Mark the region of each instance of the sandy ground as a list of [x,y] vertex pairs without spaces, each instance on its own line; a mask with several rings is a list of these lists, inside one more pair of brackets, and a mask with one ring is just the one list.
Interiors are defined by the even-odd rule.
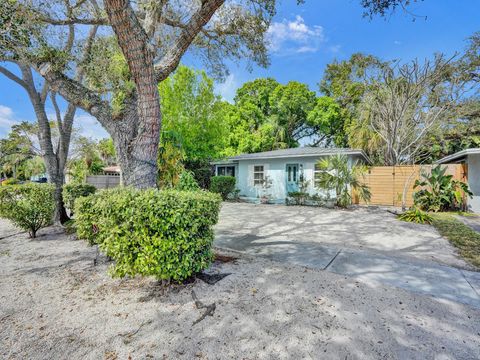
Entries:
[[[30,240],[23,234],[5,237],[15,232],[7,222],[0,219],[0,358],[5,359],[301,359],[480,359],[480,311],[457,303],[441,301],[389,287],[362,283],[343,276],[244,256],[233,262],[214,264],[211,272],[232,273],[212,286],[198,279],[190,284],[172,287],[166,290],[152,279],[112,280],[106,273],[108,265],[104,259],[94,267],[95,249],[53,228],[42,230],[38,239]],[[192,289],[204,304],[216,303],[215,313],[192,326],[205,310],[196,308],[191,294]]]

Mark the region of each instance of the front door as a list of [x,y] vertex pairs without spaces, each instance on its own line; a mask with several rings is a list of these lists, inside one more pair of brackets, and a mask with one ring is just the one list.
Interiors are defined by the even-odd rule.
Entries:
[[299,169],[298,164],[287,164],[286,167],[286,185],[287,193],[293,192],[297,192],[299,190],[298,185],[298,178],[299,174],[298,171]]

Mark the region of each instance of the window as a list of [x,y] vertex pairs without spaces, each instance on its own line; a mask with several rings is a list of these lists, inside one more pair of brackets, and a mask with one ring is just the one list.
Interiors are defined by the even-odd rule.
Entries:
[[317,164],[315,164],[314,171],[314,186],[317,187],[319,182],[320,174],[325,170],[321,170],[319,165]]
[[235,177],[235,167],[233,166],[218,166],[217,169],[217,175],[222,176],[230,176]]
[[254,185],[262,185],[264,182],[264,166],[262,165],[255,165],[254,168]]

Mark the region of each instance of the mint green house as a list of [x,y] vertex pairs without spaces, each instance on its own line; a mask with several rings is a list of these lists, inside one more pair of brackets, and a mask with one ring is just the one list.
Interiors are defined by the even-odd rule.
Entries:
[[318,194],[319,190],[315,188],[315,174],[319,171],[315,165],[321,158],[338,154],[346,155],[350,164],[357,162],[364,163],[371,162],[363,151],[350,149],[336,148],[301,147],[234,156],[222,161],[213,162],[215,175],[235,176],[237,187],[240,191],[240,198],[251,201],[256,201],[263,196],[268,196],[274,203],[284,203],[289,192],[299,191],[299,187],[302,180],[307,184],[307,192],[312,195]]

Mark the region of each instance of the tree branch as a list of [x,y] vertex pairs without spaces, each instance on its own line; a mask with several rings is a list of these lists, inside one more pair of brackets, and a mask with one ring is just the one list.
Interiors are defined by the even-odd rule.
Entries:
[[177,39],[164,56],[155,66],[156,77],[158,82],[162,81],[169,76],[170,73],[175,70],[179,63],[181,58],[202,28],[206,25],[219,7],[223,5],[224,0],[203,0],[200,8],[185,25]]
[[0,73],[1,73],[11,80],[22,86],[24,89],[28,91],[28,85],[24,80],[17,76],[9,70],[4,67],[0,65]]

